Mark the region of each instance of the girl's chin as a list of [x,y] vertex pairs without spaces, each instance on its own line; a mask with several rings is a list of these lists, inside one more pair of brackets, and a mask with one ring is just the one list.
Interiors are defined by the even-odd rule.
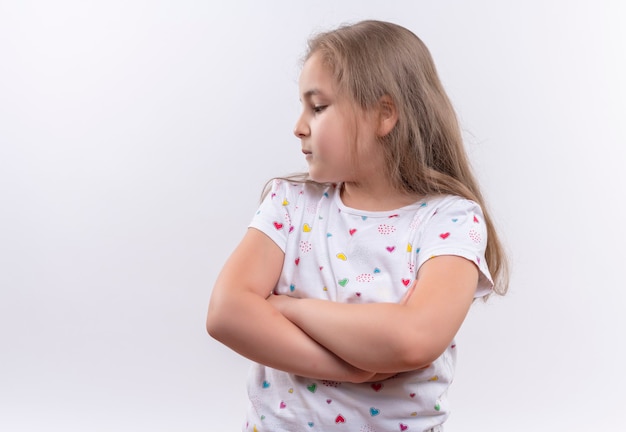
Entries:
[[323,176],[317,176],[309,172],[309,179],[317,183],[324,184],[341,183],[341,180],[339,180]]
[[316,168],[315,164],[309,163],[309,167],[308,172],[310,179],[318,183],[327,183],[325,184],[334,183],[339,183],[343,181],[337,173],[327,172],[323,172],[325,171]]
[[327,182],[326,178],[313,170],[309,169],[309,178],[314,181],[320,183],[325,183]]

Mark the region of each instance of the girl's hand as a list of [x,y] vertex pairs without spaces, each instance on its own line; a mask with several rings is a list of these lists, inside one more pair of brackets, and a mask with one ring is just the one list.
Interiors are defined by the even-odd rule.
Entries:
[[364,381],[362,382],[378,382],[383,381],[390,378],[394,377],[399,374],[395,372],[391,373],[376,373],[371,376]]
[[295,301],[297,301],[297,299],[293,297],[286,295],[279,295],[271,293],[267,299],[267,301],[277,309],[281,314],[285,315],[288,307]]

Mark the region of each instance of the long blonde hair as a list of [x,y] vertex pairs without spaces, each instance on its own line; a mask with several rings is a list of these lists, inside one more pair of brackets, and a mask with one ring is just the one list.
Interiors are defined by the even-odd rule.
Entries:
[[386,22],[367,20],[318,34],[309,40],[305,60],[318,53],[333,75],[339,92],[364,110],[374,109],[385,95],[391,98],[397,110],[398,120],[393,130],[382,138],[387,175],[398,190],[422,196],[441,194],[457,195],[474,201],[480,205],[483,211],[488,232],[488,240],[485,257],[494,281],[494,292],[503,296],[508,288],[508,267],[505,253],[470,165],[464,146],[460,128],[454,109],[440,81],[430,51],[416,35],[402,26]]

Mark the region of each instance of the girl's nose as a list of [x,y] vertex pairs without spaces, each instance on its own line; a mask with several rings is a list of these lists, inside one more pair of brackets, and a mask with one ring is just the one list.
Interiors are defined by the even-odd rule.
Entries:
[[303,116],[300,116],[296,122],[294,130],[294,134],[297,138],[301,139],[309,135],[310,134],[310,130],[303,118]]

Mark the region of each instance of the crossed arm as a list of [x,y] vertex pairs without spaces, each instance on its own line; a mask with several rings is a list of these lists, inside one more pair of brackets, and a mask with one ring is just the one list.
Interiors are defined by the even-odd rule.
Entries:
[[346,304],[314,299],[297,299],[286,296],[270,295],[279,278],[285,255],[272,240],[256,229],[250,229],[226,263],[217,279],[211,298],[207,319],[207,330],[213,337],[249,359],[271,367],[311,378],[356,382],[376,381],[399,372],[418,369],[427,365],[441,355],[460,327],[472,302],[478,279],[478,271],[473,263],[457,256],[442,256],[431,259],[420,267],[417,283],[412,287],[413,292],[400,303]]

